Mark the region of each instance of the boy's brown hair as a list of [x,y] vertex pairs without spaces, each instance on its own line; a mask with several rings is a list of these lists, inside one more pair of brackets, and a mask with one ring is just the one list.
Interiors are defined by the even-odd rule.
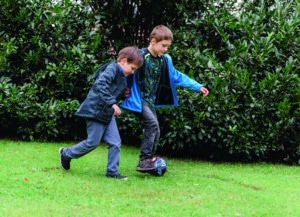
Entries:
[[131,63],[135,64],[139,67],[141,67],[143,64],[143,57],[140,51],[137,47],[133,46],[129,46],[124,48],[119,51],[117,59],[117,62],[121,61],[124,58],[126,58],[128,63],[131,64]]
[[171,30],[167,27],[163,25],[159,25],[155,27],[154,27],[151,33],[150,34],[150,42],[153,38],[157,40],[155,41],[158,42],[164,40],[169,40],[173,41],[173,35]]

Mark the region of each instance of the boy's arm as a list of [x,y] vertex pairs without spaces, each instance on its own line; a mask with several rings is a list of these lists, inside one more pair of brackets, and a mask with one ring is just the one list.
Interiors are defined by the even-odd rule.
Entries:
[[187,88],[193,91],[202,93],[204,95],[202,96],[207,96],[209,92],[207,88],[206,88],[201,84],[188,76],[185,74],[184,74],[176,69],[175,68],[172,61],[171,57],[168,55],[166,55],[170,74],[170,79],[172,79],[175,85],[178,86],[183,86],[181,87]]
[[99,93],[99,97],[108,105],[112,105],[117,103],[116,97],[111,94],[110,86],[111,86],[116,76],[117,70],[115,65],[111,64],[106,68],[104,73],[101,73],[96,82],[96,86],[97,90],[95,91]]
[[199,92],[202,86],[200,83],[191,78],[185,74],[182,73],[176,69],[175,68],[172,61],[171,57],[169,55],[165,55],[167,58],[167,62],[170,75],[171,83],[173,80],[173,83],[177,86],[183,86],[181,87],[187,88],[194,91]]

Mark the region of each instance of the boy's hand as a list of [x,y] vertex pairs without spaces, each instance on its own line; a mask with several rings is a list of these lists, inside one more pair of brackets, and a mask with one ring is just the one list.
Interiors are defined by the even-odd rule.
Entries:
[[205,98],[209,93],[209,92],[207,88],[203,87],[201,87],[200,91],[203,95]]
[[121,109],[117,106],[119,105],[113,104],[112,107],[114,110],[114,114],[115,116],[119,116],[121,113]]
[[124,98],[128,98],[130,95],[130,88],[126,88],[124,92]]

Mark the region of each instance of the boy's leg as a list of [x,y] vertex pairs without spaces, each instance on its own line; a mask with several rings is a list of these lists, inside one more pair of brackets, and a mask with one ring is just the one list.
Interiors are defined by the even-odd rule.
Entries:
[[75,159],[80,157],[90,152],[96,148],[99,144],[104,133],[106,128],[106,125],[99,123],[99,122],[88,119],[86,119],[86,123],[87,127],[86,126],[87,134],[87,139],[82,141],[79,143],[71,147],[63,149],[63,156],[68,159]]
[[116,121],[114,115],[111,121],[107,127],[103,136],[103,141],[105,141],[108,145],[108,155],[107,164],[106,175],[108,175],[115,176],[119,174],[118,169],[119,171],[120,150],[121,144],[121,139],[119,133],[119,132]]
[[152,169],[152,160],[156,147],[155,147],[160,135],[160,130],[156,112],[155,109],[145,102],[143,102],[142,114],[142,118],[144,130],[142,143],[141,146],[140,160],[139,164],[137,168],[138,171],[142,171],[145,169]]
[[160,136],[160,130],[156,112],[155,109],[145,102],[143,102],[142,113],[142,118],[144,130],[143,137],[141,145],[141,150],[140,159],[142,160],[152,158],[154,154],[156,142],[157,142]]

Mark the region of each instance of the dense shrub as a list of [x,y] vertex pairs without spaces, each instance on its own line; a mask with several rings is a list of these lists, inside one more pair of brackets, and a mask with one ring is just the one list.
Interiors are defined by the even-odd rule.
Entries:
[[[182,149],[191,156],[201,156],[213,159],[249,160],[267,160],[278,159],[288,161],[296,161],[299,157],[300,138],[299,111],[300,94],[299,71],[299,23],[297,7],[293,7],[293,3],[284,5],[277,2],[276,7],[269,8],[249,6],[237,18],[220,9],[213,20],[207,19],[194,19],[189,22],[191,31],[185,32],[177,32],[182,44],[197,43],[196,34],[191,34],[192,30],[205,28],[219,37],[220,49],[208,48],[200,44],[196,47],[190,44],[192,48],[183,52],[189,57],[185,62],[184,67],[195,74],[197,80],[206,84],[210,89],[210,96],[204,99],[184,91],[180,91],[181,105],[179,109],[160,112],[164,118],[162,124],[165,135],[162,140],[163,149],[177,151]],[[180,62],[186,57],[180,56],[176,60]],[[202,41],[209,44],[208,39]],[[176,46],[175,51],[180,50]],[[192,58],[193,53],[196,58]]]
[[71,138],[68,131],[72,115],[79,103],[85,96],[88,90],[90,82],[90,76],[101,63],[105,62],[112,57],[108,52],[109,44],[104,42],[105,33],[110,29],[103,29],[99,22],[102,18],[101,14],[92,14],[83,6],[74,4],[69,1],[64,1],[54,4],[51,0],[33,1],[17,0],[19,1],[5,0],[1,2],[0,25],[0,43],[1,47],[0,68],[2,88],[0,90],[2,112],[1,119],[5,124],[1,124],[2,132],[9,132],[16,137],[21,137],[25,139],[33,139],[50,140],[64,137]]
[[[295,0],[284,3],[272,0],[244,3],[236,7],[236,1],[200,1],[184,0],[180,2],[168,1],[83,1],[79,4],[75,4],[70,1],[32,0],[2,0],[0,10],[0,137],[6,137],[39,140],[79,139],[84,137],[84,122],[73,115],[76,109],[85,96],[92,83],[91,76],[98,66],[103,63],[114,59],[115,53],[124,46],[132,44],[147,46],[147,38],[153,26],[161,23],[170,26],[174,33],[174,41],[169,51],[177,68],[192,77],[210,89],[210,95],[206,98],[178,87],[180,107],[159,110],[162,135],[159,151],[173,156],[202,158],[214,160],[275,161],[297,162],[300,155],[300,116],[299,41],[299,3]],[[122,116],[117,119],[122,137],[124,143],[139,146],[142,133],[142,128],[136,116],[130,112],[124,111]]]

